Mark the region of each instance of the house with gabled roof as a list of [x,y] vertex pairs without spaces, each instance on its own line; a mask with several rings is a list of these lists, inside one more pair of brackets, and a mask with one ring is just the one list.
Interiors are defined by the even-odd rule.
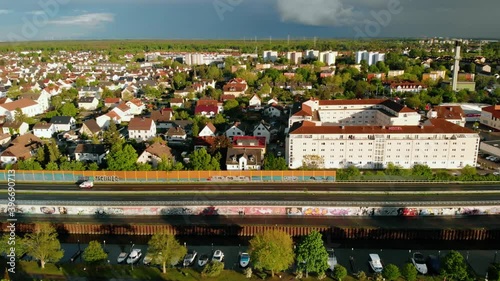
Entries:
[[89,137],[98,136],[102,133],[102,130],[95,119],[91,119],[84,122],[83,122],[82,126],[79,131],[80,135],[84,135]]
[[179,127],[173,127],[169,128],[166,134],[167,141],[174,142],[181,142],[185,141],[187,137],[187,133],[186,132],[183,128]]
[[128,126],[129,138],[134,139],[139,142],[146,141],[153,139],[156,135],[156,125],[152,118],[135,117],[130,120]]
[[113,98],[105,98],[104,101],[104,106],[111,109],[119,105],[122,101],[122,99],[120,98],[116,98],[117,97]]
[[43,123],[38,123],[34,125],[33,130],[33,134],[38,137],[41,138],[49,139],[53,137],[54,133],[56,133],[55,125],[51,123],[41,122]]
[[3,133],[6,134],[8,133],[14,136],[17,135],[23,135],[27,133],[29,129],[29,125],[25,122],[15,121],[7,121],[0,124]]
[[145,104],[139,99],[136,98],[126,102],[126,104],[130,109],[130,114],[137,115],[141,115],[142,113],[145,109]]
[[23,98],[30,99],[38,103],[40,106],[43,112],[47,111],[49,109],[50,105],[50,97],[46,92],[42,92],[38,93],[28,92],[29,93],[25,93],[21,94],[20,98]]
[[246,149],[229,148],[227,154],[226,162],[226,166],[228,171],[235,170],[261,170],[262,165],[263,163],[263,159],[261,155],[261,151],[258,149]]
[[55,116],[51,118],[50,123],[54,124],[56,132],[69,131],[75,128],[76,122],[75,118],[74,118],[70,116]]
[[243,126],[240,122],[236,122],[226,130],[225,135],[229,138],[231,139],[236,136],[245,136],[245,130]]
[[254,95],[249,101],[249,107],[260,107],[261,105],[261,99],[256,95]]
[[256,125],[253,130],[253,136],[258,137],[264,137],[266,140],[266,144],[269,144],[271,139],[271,130],[270,125],[266,123],[263,121],[262,121]]
[[466,116],[461,106],[454,106],[448,105],[446,106],[436,106],[432,108],[433,109],[428,112],[427,116],[429,119],[436,118],[441,118],[446,120],[449,122],[465,127],[466,120]]
[[92,111],[90,110],[96,110],[99,104],[99,101],[94,97],[80,97],[78,100],[78,108],[80,109]]
[[103,144],[93,144],[87,143],[85,144],[78,144],[75,149],[74,153],[74,157],[76,161],[82,161],[101,164],[104,158],[109,151],[106,148]]
[[137,163],[141,164],[145,164],[147,163],[151,164],[153,168],[156,168],[160,162],[164,159],[168,159],[173,160],[174,158],[171,152],[171,148],[164,143],[154,143],[150,145],[146,143],[146,149],[142,152],[138,158]]
[[19,99],[9,103],[5,103],[0,105],[0,115],[4,115],[9,120],[15,120],[16,110],[20,109],[23,114],[28,117],[33,117],[43,113],[43,109],[36,101],[29,99]]
[[199,133],[198,136],[201,137],[211,137],[216,136],[216,130],[217,130],[214,125],[210,122],[208,122]]
[[0,154],[0,162],[4,165],[9,164],[13,164],[20,160],[25,160],[29,159],[34,156],[39,148],[43,147],[43,142],[39,138],[32,134],[28,133],[28,134],[21,135],[12,140],[10,146]]
[[223,94],[226,95],[234,95],[235,97],[239,97],[245,94],[246,90],[248,90],[248,86],[247,82],[243,79],[239,78],[235,78],[231,80],[223,86]]

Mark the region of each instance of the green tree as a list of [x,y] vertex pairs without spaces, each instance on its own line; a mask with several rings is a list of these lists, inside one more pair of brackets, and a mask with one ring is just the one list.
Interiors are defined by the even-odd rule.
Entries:
[[45,146],[45,155],[47,156],[45,160],[47,162],[56,162],[60,159],[62,154],[61,153],[59,149],[59,147],[54,139],[51,139]]
[[30,159],[24,160],[19,160],[17,163],[17,168],[20,170],[42,170],[42,167],[40,163],[31,158]]
[[216,171],[220,170],[220,164],[219,162],[220,158],[214,157],[209,154],[205,148],[201,148],[194,151],[190,156],[189,163],[189,167],[193,170],[198,171],[203,170],[212,171]]
[[58,110],[61,116],[67,116],[76,117],[78,114],[78,110],[73,103],[69,102],[68,102],[64,104]]
[[24,122],[28,123],[29,117],[23,113],[21,109],[20,108],[16,108],[14,114],[14,119],[19,122]]
[[33,233],[30,233],[25,236],[24,243],[26,250],[27,254],[40,261],[41,268],[45,268],[46,262],[57,262],[63,257],[64,251],[61,247],[60,243],[57,237],[58,235],[55,228],[48,224],[44,223],[42,224],[38,224],[36,228]]
[[187,252],[187,248],[181,245],[180,244],[173,235],[169,235],[160,233],[155,233],[149,241],[148,244],[149,246],[148,251],[153,257],[152,263],[156,264],[161,265],[163,273],[165,274],[167,266],[175,265],[179,261],[185,256]]
[[108,166],[107,170],[112,171],[131,171],[135,170],[138,157],[137,153],[133,146],[127,143],[122,149],[117,148],[115,149],[111,149],[110,153],[107,155],[106,160]]
[[450,251],[443,259],[441,267],[441,275],[447,279],[460,281],[463,280],[467,280],[469,276],[464,258],[459,252],[455,251]]
[[93,162],[87,165],[87,170],[91,171],[95,171],[99,170],[99,165],[97,163]]
[[218,125],[226,123],[226,118],[225,120],[224,115],[220,114],[216,114],[213,120],[213,124],[216,125]]
[[45,168],[45,170],[52,171],[60,170],[59,169],[59,167],[57,163],[53,162],[49,162],[49,164],[48,162]]
[[338,265],[335,265],[332,276],[339,281],[340,281],[347,276],[347,269],[341,265],[340,264],[336,264]]
[[385,266],[382,273],[383,277],[391,281],[398,279],[400,276],[401,275],[399,269],[396,265],[392,264],[389,264]]
[[10,255],[13,251],[17,258],[23,256],[26,252],[25,245],[23,242],[23,238],[22,238],[18,236],[17,235],[11,238],[10,234],[3,234],[0,240],[0,255]]
[[294,260],[293,243],[292,238],[286,232],[277,230],[269,230],[255,236],[250,241],[249,251],[255,268],[260,270],[265,269],[270,270],[272,277],[274,277],[274,273],[288,269],[292,264]]
[[288,170],[288,166],[285,159],[282,157],[275,157],[274,154],[270,153],[266,155],[264,159],[264,164],[263,166],[264,170]]
[[92,265],[96,265],[104,262],[108,260],[108,255],[104,250],[101,245],[98,241],[95,240],[90,242],[88,246],[84,251],[83,254],[83,258],[85,262]]
[[406,263],[401,269],[401,275],[408,281],[414,281],[417,279],[417,275],[418,273],[416,268],[413,264],[409,263]]
[[421,164],[417,164],[412,167],[412,175],[417,176],[421,176],[425,177],[429,179],[432,177],[432,171],[429,166]]
[[61,162],[59,166],[59,169],[62,171],[84,171],[85,169],[86,168],[84,163],[80,161],[75,160],[71,161],[67,161],[65,158],[64,161]]
[[320,273],[325,272],[329,268],[328,261],[328,254],[325,247],[323,243],[322,236],[319,232],[313,231],[301,241],[297,248],[296,257],[298,263],[301,268],[305,269],[307,279],[309,272]]
[[233,110],[239,107],[239,104],[237,100],[235,99],[225,100],[224,104],[223,109],[224,107],[224,112],[231,112],[231,110]]
[[223,271],[224,269],[224,263],[223,263],[219,261],[211,261],[204,267],[201,273],[201,276],[204,278],[211,278],[219,276]]

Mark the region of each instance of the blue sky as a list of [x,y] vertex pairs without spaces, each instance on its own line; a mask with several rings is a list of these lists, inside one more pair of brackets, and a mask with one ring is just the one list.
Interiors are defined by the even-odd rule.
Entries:
[[13,41],[83,39],[212,39],[285,38],[289,35],[293,38],[312,37],[326,38],[347,37],[428,37],[432,36],[500,38],[500,31],[496,26],[496,17],[500,7],[500,1],[496,0],[417,0],[158,0],[16,0],[3,3],[0,9],[0,41]]

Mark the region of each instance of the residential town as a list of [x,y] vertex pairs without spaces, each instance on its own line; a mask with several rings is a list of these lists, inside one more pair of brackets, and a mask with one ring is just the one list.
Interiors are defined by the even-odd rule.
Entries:
[[434,169],[457,169],[480,166],[478,156],[490,157],[485,162],[493,167],[500,157],[500,150],[494,139],[484,139],[480,132],[494,133],[500,129],[500,87],[498,83],[500,68],[498,60],[478,55],[461,58],[461,52],[474,52],[474,43],[468,41],[454,42],[422,41],[420,49],[389,49],[340,51],[315,49],[282,51],[267,50],[257,53],[240,53],[234,50],[215,52],[146,52],[121,54],[101,51],[35,51],[5,52],[0,55],[0,119],[2,131],[0,161],[3,167],[32,170],[221,170],[344,169],[350,167],[373,170],[384,169],[391,164],[408,170],[416,165],[424,165]]

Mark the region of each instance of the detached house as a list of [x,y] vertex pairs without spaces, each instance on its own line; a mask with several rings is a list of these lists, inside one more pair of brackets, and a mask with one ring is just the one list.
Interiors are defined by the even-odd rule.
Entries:
[[74,154],[74,157],[76,161],[82,161],[95,162],[99,164],[101,164],[103,160],[107,153],[107,152],[104,145],[102,144],[78,144],[76,147]]
[[449,122],[456,124],[460,126],[465,127],[466,120],[466,116],[461,106],[436,106],[431,110],[429,111],[427,116],[429,119],[438,118],[447,120]]
[[104,106],[108,108],[113,108],[117,106],[122,102],[121,98],[105,98],[104,101]]
[[129,123],[128,128],[129,134],[129,138],[134,139],[139,142],[146,141],[150,140],[156,136],[156,127],[155,123],[152,118],[132,118]]
[[26,134],[19,136],[12,141],[10,146],[4,151],[0,155],[0,161],[2,165],[9,164],[13,164],[20,160],[25,160],[29,159],[36,154],[36,152],[39,148],[43,147],[43,142],[39,138],[32,134]]
[[141,100],[137,99],[133,99],[125,103],[130,108],[129,113],[133,115],[141,115],[144,110],[145,110],[145,106],[143,102]]
[[29,99],[34,101],[38,103],[41,108],[42,111],[44,112],[48,110],[50,106],[50,97],[47,93],[43,92],[39,93],[25,93],[20,96],[20,98],[25,99]]
[[234,78],[236,79],[231,79],[227,84],[223,86],[223,94],[226,95],[233,95],[236,97],[240,97],[240,96],[245,94],[245,93],[248,88],[247,82],[245,80],[238,78]]
[[0,115],[5,115],[8,120],[15,120],[15,114],[17,109],[20,109],[23,114],[28,117],[33,117],[43,113],[42,107],[35,101],[30,99],[19,99],[9,103],[5,103],[0,105]]
[[238,149],[230,148],[227,153],[226,166],[228,171],[235,170],[261,170],[262,165],[262,161],[261,152],[259,149]]
[[13,121],[7,121],[0,125],[1,128],[3,133],[6,134],[8,133],[12,135],[23,135],[27,133],[29,129],[29,125],[25,122]]
[[79,133],[82,135],[84,135],[90,137],[97,136],[101,134],[102,130],[97,123],[98,122],[94,119],[89,120],[85,121],[80,129]]
[[199,105],[195,107],[195,115],[200,115],[208,118],[212,118],[216,116],[215,115],[219,113],[219,108],[218,106],[208,105]]
[[144,151],[138,158],[137,163],[142,164],[148,163],[152,165],[152,167],[156,168],[160,162],[164,159],[173,159],[172,155],[171,150],[168,146],[163,143],[155,143],[151,145],[146,145],[146,149]]
[[50,123],[54,124],[56,132],[69,131],[75,128],[76,122],[75,118],[74,118],[70,116],[56,116],[52,118],[51,117]]
[[35,124],[33,128],[33,134],[38,137],[47,139],[52,138],[54,133],[56,133],[55,126],[54,124],[50,123],[37,123],[39,124]]
[[253,136],[258,137],[264,137],[265,139],[266,144],[270,144],[269,143],[271,139],[271,131],[270,126],[263,121],[257,125],[253,130]]
[[236,122],[227,130],[226,130],[225,134],[227,137],[232,139],[233,137],[238,136],[245,136],[245,132],[240,122]]
[[256,95],[254,95],[249,101],[249,107],[260,107],[261,105],[261,99]]
[[162,108],[162,109],[154,111],[151,113],[151,117],[156,124],[157,128],[160,129],[164,129],[168,128],[168,124],[171,120],[173,116],[173,110],[170,108]]
[[203,129],[199,132],[198,137],[212,137],[216,136],[216,129],[214,125],[210,122],[208,122]]
[[168,141],[174,142],[185,141],[187,137],[186,131],[183,128],[179,127],[171,127],[167,132],[166,136]]
[[81,97],[78,101],[78,108],[91,111],[92,110],[96,110],[99,104],[99,101],[94,97]]

